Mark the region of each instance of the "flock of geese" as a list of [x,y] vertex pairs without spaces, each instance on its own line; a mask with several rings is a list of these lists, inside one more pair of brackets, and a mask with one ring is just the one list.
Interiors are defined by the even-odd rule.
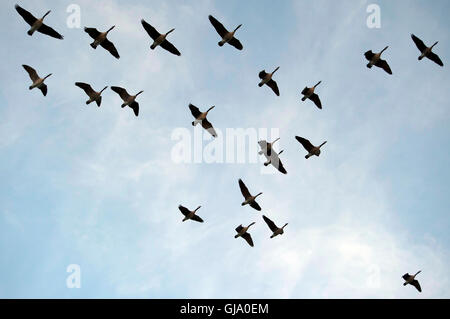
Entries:
[[[57,39],[65,39],[62,35],[44,23],[44,19],[49,15],[51,11],[47,12],[39,19],[26,10],[16,4],[15,9],[30,27],[27,33],[31,37],[36,31]],[[154,50],[159,46],[165,50],[177,56],[181,55],[177,48],[167,39],[168,35],[176,29],[172,29],[165,33],[160,33],[151,25],[142,19],[141,24],[152,40],[150,49]],[[121,58],[118,51],[113,43],[108,38],[108,34],[116,27],[113,26],[105,32],[101,32],[94,28],[84,28],[84,31],[94,40],[90,45],[94,50],[100,45],[117,59]],[[235,36],[236,32],[243,24],[239,24],[233,31],[229,31],[217,19],[210,15],[208,19],[221,38],[218,43],[219,47],[228,44],[239,50],[243,50],[243,45]],[[288,174],[280,160],[279,156],[283,151],[277,152],[273,149],[273,145],[279,138],[270,143],[264,140],[258,142],[261,149],[258,155],[264,155],[267,160],[264,165],[272,164],[281,174]],[[217,134],[212,124],[207,120],[207,115],[216,106],[212,106],[204,112],[194,105],[189,103],[189,108],[195,120],[191,122],[193,126],[199,124],[215,138]],[[123,102],[120,107],[129,106],[133,111],[135,116],[139,116],[139,104],[136,99],[143,91],[131,96],[124,87],[111,86],[111,90],[118,94]],[[373,53],[371,49],[363,54],[368,61],[367,68],[375,66],[382,69],[389,74],[393,73],[387,61],[381,58],[382,53],[387,50],[388,45],[378,53]],[[441,59],[431,50],[438,42],[434,43],[431,47],[427,47],[422,40],[412,33],[411,38],[421,53],[417,60],[421,60],[426,57],[437,64],[443,66]],[[45,80],[52,75],[51,73],[44,77],[40,77],[34,68],[27,65],[23,65],[32,82],[30,89],[38,88],[45,97],[48,89]],[[108,87],[107,85],[99,91],[94,90],[89,83],[77,82],[74,84],[83,90],[89,98],[85,104],[96,103],[100,108],[102,100],[102,94]],[[277,96],[281,95],[277,84],[273,77],[280,67],[276,67],[270,74],[263,70],[259,74],[260,81],[258,85],[260,87],[267,85]],[[262,210],[256,199],[262,192],[252,196],[243,180],[239,179],[238,183],[244,199],[242,206],[248,205],[258,211]],[[325,145],[326,141],[315,147],[308,139],[295,135],[296,140],[300,143],[307,152],[306,159],[321,155],[321,147]],[[315,93],[317,86],[322,83],[320,81],[312,87],[305,87],[301,92],[303,101],[310,99],[319,109],[323,109],[319,95]],[[235,229],[237,233],[234,238],[243,238],[252,248],[254,244],[248,229],[256,223],[254,221],[245,227],[241,224]],[[203,219],[196,214],[201,206],[192,211],[179,204],[179,211],[184,215],[183,222],[189,220],[203,223]],[[266,215],[261,216],[272,233],[270,239],[284,233],[284,229],[288,224],[279,227],[270,219]],[[406,274],[402,276],[405,286],[409,284],[413,286],[421,293],[420,283],[414,278],[421,272],[419,271],[414,275]]]

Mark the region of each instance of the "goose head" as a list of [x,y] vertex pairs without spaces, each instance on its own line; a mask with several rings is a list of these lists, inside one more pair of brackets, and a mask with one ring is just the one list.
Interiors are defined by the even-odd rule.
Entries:
[[107,86],[105,87],[99,92],[100,94],[109,87]]
[[145,91],[141,91],[139,92],[134,96],[136,97]]
[[205,112],[206,114],[214,108],[216,107],[214,106],[212,106]]
[[198,206],[194,211],[194,214],[199,208],[200,210],[201,206]]
[[174,28],[170,30],[164,35],[166,36],[175,30],[175,28]]
[[389,48],[389,46],[386,46],[379,54],[381,55],[383,52]]
[[106,35],[107,34],[116,27],[115,26],[114,24],[111,28],[106,31]]
[[277,69],[281,68],[279,66],[275,68],[275,70],[270,74],[272,75],[277,71],[279,70]]
[[436,45],[438,44],[438,41],[434,43],[430,48],[430,50]]
[[49,74],[46,76],[45,76],[43,80],[44,80],[51,76],[53,74],[51,73]]
[[237,26],[232,33],[234,35],[237,30],[243,25],[241,24]]
[[43,21],[46,16],[51,13],[51,10],[49,10],[49,11],[45,13],[45,15],[39,20]]

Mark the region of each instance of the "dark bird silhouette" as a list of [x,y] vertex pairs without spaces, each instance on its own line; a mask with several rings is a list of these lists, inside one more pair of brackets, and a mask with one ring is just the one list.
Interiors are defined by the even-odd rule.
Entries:
[[137,94],[133,96],[131,95],[123,88],[115,86],[112,86],[111,89],[115,92],[121,97],[124,102],[121,106],[123,109],[125,106],[129,106],[133,110],[136,117],[139,115],[139,105],[136,101],[136,97],[145,91],[141,91],[137,93]]
[[224,27],[222,23],[221,23],[211,15],[209,15],[209,19],[211,23],[219,35],[221,36],[222,40],[218,42],[218,46],[222,46],[226,43],[227,43],[235,47],[237,49],[242,51],[243,47],[240,41],[234,37],[234,36],[236,32],[242,25],[243,24],[238,25],[234,30],[235,31],[230,32]]
[[47,78],[51,76],[53,74],[49,74],[43,78],[40,78],[35,70],[31,67],[27,65],[22,65],[23,67],[27,72],[29,76],[32,81],[32,85],[28,88],[31,90],[37,87],[37,88],[41,90],[42,93],[45,97],[47,94],[47,86],[44,82]]
[[119,59],[120,57],[118,52],[116,48],[112,42],[107,39],[107,36],[110,31],[116,27],[114,26],[113,26],[105,32],[100,32],[96,29],[94,28],[89,28],[85,27],[84,30],[95,41],[90,44],[90,46],[94,49],[96,49],[98,45],[100,45],[116,58]]
[[364,53],[365,57],[369,62],[367,65],[368,68],[372,68],[373,64],[374,65],[386,71],[387,73],[392,75],[392,72],[390,67],[386,61],[382,59],[381,60],[381,55],[388,47],[387,45],[382,51],[378,53],[374,53],[370,50]]
[[443,67],[443,63],[439,57],[439,56],[432,52],[432,48],[439,43],[435,42],[431,47],[427,47],[422,40],[417,37],[413,34],[411,34],[411,37],[414,42],[419,50],[420,50],[421,54],[418,58],[418,60],[422,60],[425,56],[426,57],[437,64]]
[[35,31],[39,32],[47,35],[51,37],[63,40],[63,36],[47,25],[43,23],[44,19],[51,11],[47,11],[43,17],[39,19],[35,17],[29,12],[16,4],[15,7],[16,11],[20,14],[27,24],[31,27],[27,33],[28,35],[32,36]]
[[265,70],[263,70],[259,73],[259,77],[261,80],[258,86],[261,87],[265,84],[271,88],[274,93],[278,96],[280,95],[279,90],[277,84],[272,78],[273,74],[280,68],[278,67],[271,73],[266,73]]
[[180,56],[181,54],[173,44],[166,39],[167,35],[169,34],[175,30],[176,29],[172,29],[168,31],[168,32],[164,34],[160,34],[156,29],[144,20],[142,19],[141,21],[142,25],[148,34],[153,40],[153,44],[149,47],[153,50],[158,46],[160,46],[164,49],[175,55]]
[[89,101],[88,99],[86,102],[87,105],[93,102],[96,102],[99,108],[101,105],[102,97],[101,95],[104,90],[108,88],[108,86],[104,87],[101,91],[98,92],[92,89],[91,85],[81,82],[76,82],[75,85],[79,87],[85,91],[86,95],[90,96],[89,97]]
[[202,223],[204,222],[202,218],[201,218],[197,215],[196,214],[197,210],[202,207],[200,206],[199,206],[193,211],[191,211],[185,207],[181,205],[178,206],[178,207],[182,214],[185,216],[183,220],[181,221],[191,220],[196,221]]

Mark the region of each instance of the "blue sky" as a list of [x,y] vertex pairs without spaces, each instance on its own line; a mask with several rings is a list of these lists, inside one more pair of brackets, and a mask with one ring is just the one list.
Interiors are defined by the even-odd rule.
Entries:
[[[23,1],[18,3],[39,17],[51,8],[52,12],[45,21],[66,37],[62,42],[39,34],[28,37],[26,24],[14,10],[15,1],[2,1],[1,20],[3,45],[0,86],[0,297],[7,298],[435,298],[449,298],[450,238],[449,197],[450,97],[448,92],[450,51],[448,1],[285,1],[278,3],[271,1],[155,1]],[[187,106],[190,102],[202,108],[216,104],[208,119],[218,128],[279,128],[281,139],[278,146],[289,174],[261,174],[261,163],[233,164],[176,164],[171,158],[173,129],[191,127],[192,118]],[[89,82],[97,89],[113,85],[124,86],[131,92],[145,91],[139,98],[141,114],[137,119],[110,89],[105,91],[101,108],[84,104],[87,99],[83,91],[73,85],[75,81]],[[122,56],[118,61],[101,48],[94,51],[89,45],[91,39],[80,29],[68,29],[66,8],[73,2],[81,7],[81,25],[105,30],[116,24],[109,36]],[[270,233],[258,212],[242,205],[237,179],[242,178],[252,192],[264,192],[258,199],[263,211],[279,224],[289,222],[284,235],[270,240]],[[142,17],[162,32],[177,28],[169,37],[183,55],[177,57],[159,48],[151,52],[149,39],[139,22]],[[237,35],[245,50],[217,46],[219,39],[207,18],[210,13],[230,29],[242,23]],[[435,49],[445,64],[443,69],[429,60],[417,61],[419,54],[409,34],[414,33],[429,45],[439,40]],[[379,51],[388,44],[390,48],[383,54],[394,72],[391,77],[379,69],[367,69],[363,53],[368,50]],[[47,81],[49,92],[45,99],[38,90],[28,91],[30,81],[21,64],[33,65],[40,75],[53,74]],[[257,87],[259,70],[271,70],[280,65],[276,78],[282,96],[277,97],[266,87]],[[315,143],[328,140],[320,157],[304,160],[305,153],[293,136],[305,136]],[[310,101],[300,102],[300,90],[322,80],[318,89],[324,109],[317,110]],[[250,248],[242,239],[233,239],[235,226],[256,221],[251,231],[256,247]],[[74,263],[81,266],[81,289],[66,288],[67,266]],[[368,29],[366,7],[373,2],[381,7],[381,29]],[[179,203],[192,209],[202,204],[199,214],[206,223],[181,222]],[[423,294],[402,285],[401,275],[419,270]]]

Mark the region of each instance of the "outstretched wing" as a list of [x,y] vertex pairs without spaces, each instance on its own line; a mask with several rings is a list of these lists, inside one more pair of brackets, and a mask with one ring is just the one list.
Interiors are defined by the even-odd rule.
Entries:
[[84,30],[85,32],[89,34],[89,36],[95,40],[96,40],[101,33],[95,28],[89,28],[85,27]]
[[240,178],[239,180],[239,184],[241,192],[244,198],[246,199],[251,196],[251,195],[248,189],[244,183]]
[[224,27],[222,23],[221,23],[211,15],[209,15],[209,19],[211,23],[219,35],[223,38],[228,32],[228,30]]
[[419,292],[423,291],[421,289],[421,287],[419,283],[415,278],[411,283],[411,285],[413,285]]
[[432,52],[431,52],[427,55],[427,59],[428,58],[434,62],[441,66],[443,66],[443,63],[439,57],[439,56]]
[[264,215],[263,214],[263,218],[266,223],[272,232],[275,232],[278,228],[275,224],[274,222]]
[[120,87],[112,86],[111,85],[111,89],[118,94],[123,99],[121,100],[127,101],[130,97],[130,96],[126,90],[126,89]]
[[411,37],[417,47],[420,51],[421,52],[422,52],[427,48],[423,41],[417,37],[413,34],[411,34]]
[[192,218],[191,219],[198,222],[202,223],[204,222],[202,218],[201,218],[197,215],[194,214]]
[[370,50],[366,52],[365,51],[364,55],[367,60],[371,61],[374,55],[376,55],[371,51],[373,50]]
[[61,39],[61,41],[64,37],[52,28],[48,26],[45,24],[43,24],[37,31],[41,33],[45,34],[54,38]]
[[186,216],[190,213],[189,209],[188,209],[185,207],[181,205],[179,205],[178,208],[184,216]]
[[181,54],[173,44],[167,40],[165,40],[159,45],[163,48],[171,53],[175,55],[180,56]]
[[408,280],[409,276],[410,277],[409,273],[407,273],[401,277],[405,280]]
[[256,201],[254,201],[250,203],[250,206],[256,210],[259,211],[261,211],[261,207],[259,205]]
[[392,72],[389,65],[388,64],[386,60],[380,59],[375,64],[376,66],[381,68],[387,72],[387,73],[392,75]]
[[47,86],[46,84],[42,84],[39,88],[44,96],[48,95],[47,94]]
[[308,94],[309,90],[309,89],[310,88],[306,87],[302,90],[301,94],[306,95]]
[[30,79],[34,82],[39,79],[39,77],[36,71],[31,67],[27,65],[22,65],[25,70],[26,70],[29,75]]
[[139,106],[138,102],[135,101],[133,102],[129,105],[132,110],[133,110],[136,117],[139,115]]
[[149,24],[144,20],[142,18],[141,22],[144,28],[149,35],[153,40],[155,40],[161,35],[154,27]]
[[272,89],[274,93],[278,96],[280,95],[278,87],[276,82],[272,79],[270,80],[266,83],[271,89]]
[[118,52],[113,43],[107,39],[106,39],[100,43],[101,46],[111,53],[115,58],[119,59],[120,57]]
[[100,96],[96,101],[96,103],[98,106],[99,108],[101,106],[102,98],[102,96]]
[[202,127],[210,133],[213,137],[217,137],[217,134],[212,125],[206,118],[205,119],[201,121]]
[[74,84],[84,90],[87,95],[90,96],[94,94],[95,92],[89,84],[81,82],[77,82]]
[[199,109],[199,108],[192,104],[189,104],[189,107],[193,116],[197,119],[201,114],[200,110]]
[[236,49],[241,50],[243,49],[243,46],[239,40],[234,37],[228,41],[228,43],[236,48]]
[[270,159],[271,164],[279,171],[284,174],[287,174],[287,172],[282,163],[280,159],[278,154],[274,151],[271,150],[270,154],[271,155],[267,154],[268,159]]
[[295,137],[299,143],[300,142],[305,149],[309,152],[311,151],[314,147],[310,141],[302,137],[296,136]]
[[240,225],[235,229],[236,231],[236,232],[240,233],[242,231],[243,227],[244,226]]
[[267,73],[266,74],[265,70],[261,70],[263,71],[259,72],[259,77],[260,79],[264,79],[266,77]]
[[29,25],[32,26],[37,20],[37,18],[35,17],[29,12],[18,5],[16,3],[15,8],[16,10]]
[[278,165],[278,169],[281,173],[286,174],[287,174],[287,172],[282,163],[280,159]]
[[319,97],[316,93],[314,93],[309,97],[310,101],[311,99],[319,109],[322,109],[322,105]]
[[252,247],[254,246],[253,241],[251,235],[247,232],[245,233],[241,236],[241,237],[245,239],[250,246]]

